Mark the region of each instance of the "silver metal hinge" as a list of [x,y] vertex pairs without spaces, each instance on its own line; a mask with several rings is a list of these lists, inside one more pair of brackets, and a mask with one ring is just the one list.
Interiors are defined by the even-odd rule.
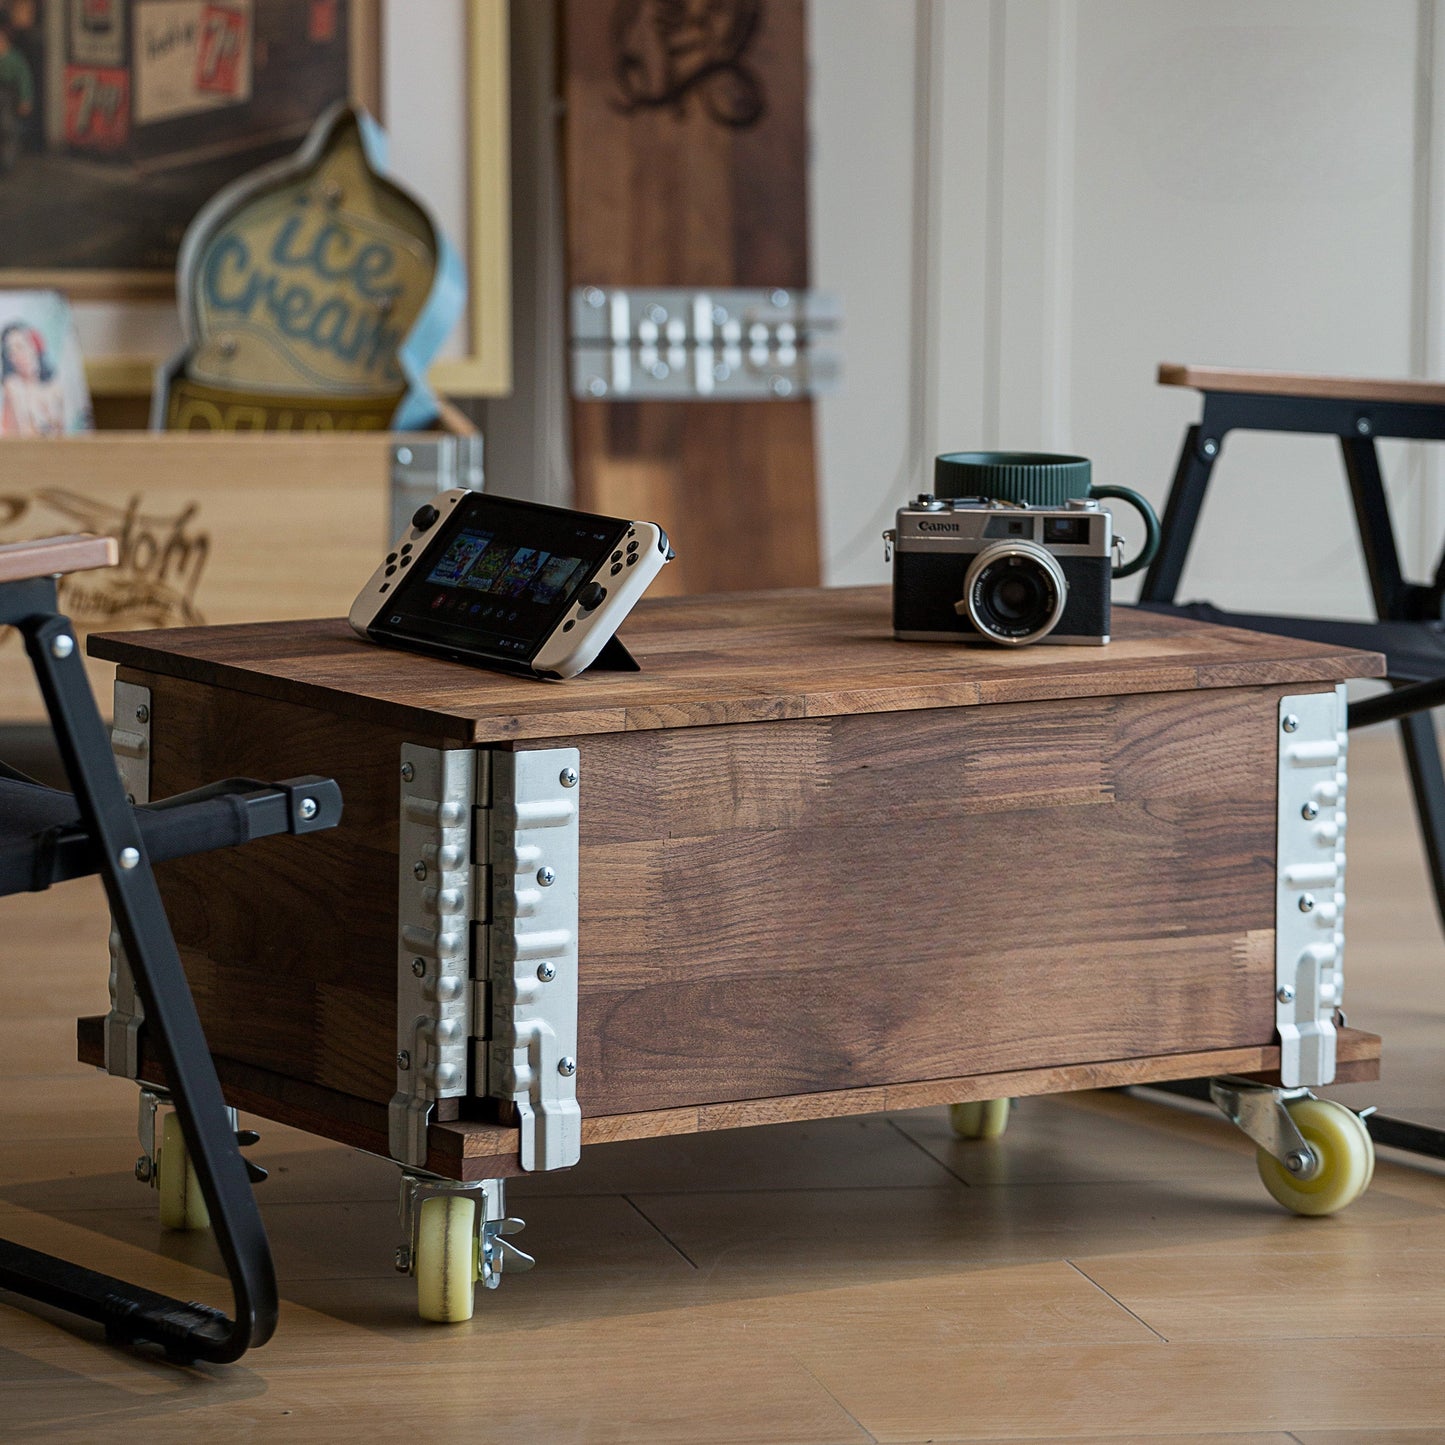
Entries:
[[812,291],[782,288],[637,289],[578,286],[571,293],[571,375],[573,396],[583,399],[638,399],[785,400],[823,392],[835,386],[840,370],[837,354],[818,343],[840,326],[841,314],[836,297]]
[[406,743],[401,749],[398,854],[397,1022],[396,1091],[389,1107],[389,1149],[392,1157],[414,1168],[424,1167],[427,1155],[427,1129],[437,1099],[467,1093],[468,1042],[472,1031],[471,958],[473,813],[479,767],[485,768],[487,755],[472,749],[439,750]]
[[1330,692],[1284,697],[1279,703],[1278,732],[1276,948],[1276,1022],[1281,1048],[1281,1082],[1286,1088],[1331,1083],[1336,1073],[1336,1012],[1342,1004],[1347,757],[1346,699],[1343,685]]
[[[114,683],[111,746],[126,794],[133,803],[150,802],[151,756],[151,691],[146,687],[119,680]],[[109,939],[110,968],[109,977],[110,1010],[106,1019],[104,1034],[105,1067],[110,1074],[133,1079],[139,1078],[138,1037],[145,1013],[119,933],[112,924]]]
[[477,931],[485,949],[485,964],[479,958],[475,1018],[489,1021],[475,1043],[474,1070],[478,1091],[515,1105],[520,1127],[520,1163],[526,1170],[547,1170],[573,1166],[581,1156],[581,1114],[576,1098],[577,1061],[579,756],[575,748],[492,752],[490,805],[485,814],[486,852],[477,860],[490,888],[490,920]]
[[401,536],[415,510],[441,492],[458,488],[479,491],[484,487],[484,439],[480,434],[472,436],[436,435],[408,436],[394,445],[391,454],[391,519],[386,540]]

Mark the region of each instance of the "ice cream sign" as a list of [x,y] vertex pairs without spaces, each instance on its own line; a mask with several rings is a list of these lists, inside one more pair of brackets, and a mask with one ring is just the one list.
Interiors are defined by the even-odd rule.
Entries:
[[342,106],[321,120],[295,159],[244,178],[220,193],[195,219],[181,250],[178,281],[189,349],[165,371],[168,387],[156,419],[173,428],[326,426],[326,421],[305,421],[308,407],[340,427],[424,425],[435,405],[423,383],[425,368],[457,317],[463,296],[459,267],[424,207],[381,172],[377,158],[379,134],[367,118]]

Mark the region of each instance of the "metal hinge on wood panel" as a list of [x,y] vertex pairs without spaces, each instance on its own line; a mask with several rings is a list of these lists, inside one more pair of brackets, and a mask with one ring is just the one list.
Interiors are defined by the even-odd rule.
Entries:
[[[133,803],[150,802],[151,752],[151,691],[146,687],[118,680],[114,683],[111,746],[126,794]],[[112,926],[109,939],[110,968],[109,977],[110,1009],[104,1026],[105,1069],[112,1075],[134,1079],[139,1078],[138,1037],[145,1013],[118,931]]]
[[1279,703],[1278,736],[1276,948],[1276,1022],[1281,1048],[1281,1082],[1286,1088],[1331,1083],[1336,1069],[1336,1011],[1342,1004],[1347,732],[1345,688],[1329,692],[1283,697]]
[[638,289],[577,286],[571,293],[571,374],[573,395],[581,399],[614,400],[638,399],[785,400],[824,392],[836,384],[840,369],[837,354],[819,344],[819,339],[837,330],[842,320],[837,298],[823,293],[786,288]]
[[428,1125],[437,1099],[466,1094],[468,1042],[472,1031],[471,960],[473,813],[478,787],[478,770],[487,767],[487,755],[472,749],[440,750],[407,743],[401,748],[398,853],[397,1023],[396,1090],[389,1107],[389,1149],[392,1157],[415,1169],[426,1166]]
[[492,752],[490,807],[482,814],[485,845],[477,855],[479,886],[490,888],[490,911],[477,932],[480,941],[473,1017],[487,1023],[473,1043],[476,1090],[515,1106],[520,1128],[520,1164],[529,1171],[573,1166],[580,1159],[581,1117],[574,1086],[577,1069],[579,754],[574,748]]

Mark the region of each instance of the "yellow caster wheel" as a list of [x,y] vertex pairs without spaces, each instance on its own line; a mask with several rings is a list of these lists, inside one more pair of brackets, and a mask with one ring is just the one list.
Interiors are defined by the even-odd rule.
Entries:
[[968,1140],[993,1140],[1002,1137],[1007,1126],[1011,1104],[1011,1099],[1003,1098],[955,1104],[950,1107],[950,1122],[956,1137]]
[[444,1194],[424,1198],[420,1204],[414,1266],[418,1295],[418,1313],[423,1320],[445,1323],[462,1322],[473,1317],[477,1274],[476,1200],[462,1195]]
[[160,1221],[163,1228],[180,1231],[201,1231],[210,1228],[209,1212],[185,1144],[179,1116],[170,1112],[163,1118],[162,1135],[156,1163]]
[[1374,1169],[1374,1146],[1365,1124],[1354,1112],[1333,1100],[1300,1097],[1284,1105],[1297,1129],[1321,1161],[1314,1178],[1298,1179],[1281,1163],[1261,1148],[1257,1153],[1257,1165],[1262,1180],[1272,1196],[1287,1209],[1304,1216],[1325,1216],[1338,1212],[1356,1200],[1369,1185]]

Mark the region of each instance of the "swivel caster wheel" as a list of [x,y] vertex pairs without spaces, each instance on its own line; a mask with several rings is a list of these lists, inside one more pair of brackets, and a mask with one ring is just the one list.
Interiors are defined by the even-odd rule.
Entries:
[[1007,1126],[1012,1101],[1008,1098],[1002,1098],[954,1104],[950,1106],[950,1121],[953,1131],[958,1138],[966,1140],[995,1140],[1003,1136]]
[[179,1116],[173,1112],[164,1116],[162,1127],[162,1136],[156,1159],[156,1166],[160,1221],[164,1229],[190,1232],[208,1230],[211,1224],[208,1208],[186,1146]]
[[1345,1208],[1363,1194],[1372,1179],[1375,1159],[1373,1143],[1364,1120],[1336,1101],[1312,1097],[1303,1097],[1287,1101],[1284,1106],[1294,1124],[1319,1161],[1311,1177],[1301,1178],[1263,1148],[1257,1149],[1257,1166],[1263,1183],[1271,1195],[1286,1208],[1301,1216],[1328,1216]]
[[444,1323],[460,1323],[474,1316],[475,1286],[479,1277],[476,1199],[458,1194],[439,1194],[420,1200],[413,1271],[417,1282],[418,1313],[423,1320]]

